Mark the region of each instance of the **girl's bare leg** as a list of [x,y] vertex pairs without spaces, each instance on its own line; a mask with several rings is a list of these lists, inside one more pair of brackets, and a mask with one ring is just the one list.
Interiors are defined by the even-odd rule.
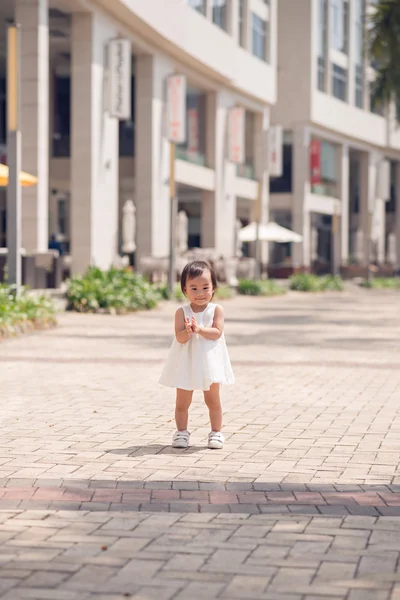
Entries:
[[192,401],[193,391],[183,390],[178,388],[176,391],[176,406],[175,413],[176,427],[178,431],[183,431],[187,430],[188,424],[188,411]]
[[222,428],[222,408],[220,400],[220,384],[212,384],[209,391],[204,391],[204,399],[209,411],[211,427],[212,431],[220,432]]

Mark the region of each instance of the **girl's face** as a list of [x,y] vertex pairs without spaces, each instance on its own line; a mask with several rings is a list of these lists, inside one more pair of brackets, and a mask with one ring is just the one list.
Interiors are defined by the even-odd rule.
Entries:
[[185,293],[191,304],[201,307],[207,305],[212,299],[214,291],[210,272],[207,268],[200,276],[192,279],[187,279],[185,289]]

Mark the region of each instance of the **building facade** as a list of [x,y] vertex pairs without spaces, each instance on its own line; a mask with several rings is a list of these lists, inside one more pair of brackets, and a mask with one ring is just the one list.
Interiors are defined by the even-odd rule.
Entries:
[[274,249],[270,259],[278,267],[339,271],[339,267],[366,266],[369,261],[400,267],[400,130],[395,107],[386,108],[372,104],[371,87],[375,72],[365,53],[367,32],[375,2],[367,0],[278,0],[278,101],[272,110],[272,121],[284,126],[284,172],[282,177],[271,181],[270,207],[272,218],[303,235],[303,243]]
[[[173,73],[183,73],[187,80],[187,141],[177,148],[176,177],[179,208],[187,213],[189,220],[189,246],[211,247],[227,257],[235,254],[235,234],[237,218],[244,224],[252,218],[258,198],[258,183],[262,182],[262,219],[269,220],[269,178],[265,140],[277,91],[277,0],[112,0],[3,0],[0,15],[5,22],[15,20],[21,24],[21,55],[22,99],[21,120],[23,169],[38,176],[38,186],[23,190],[22,243],[27,252],[44,252],[52,234],[61,236],[72,259],[72,272],[81,273],[92,263],[104,268],[113,262],[121,247],[122,208],[126,200],[133,199],[136,207],[137,236],[137,259],[143,256],[166,257],[169,249],[169,145],[165,133],[166,107],[166,78]],[[130,39],[132,46],[132,114],[129,120],[121,121],[111,118],[107,109],[108,42],[117,37]],[[245,164],[237,166],[227,159],[227,113],[234,106],[245,108]],[[5,29],[0,34],[0,147],[6,148]],[[6,203],[4,189],[0,194],[0,245],[6,245]]]

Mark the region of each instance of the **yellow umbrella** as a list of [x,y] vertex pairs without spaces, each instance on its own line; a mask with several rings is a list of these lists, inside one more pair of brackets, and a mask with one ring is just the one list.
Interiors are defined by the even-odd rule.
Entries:
[[[22,171],[20,173],[20,182],[23,187],[27,187],[36,185],[37,181],[37,177]],[[8,166],[4,165],[5,164],[0,164],[0,187],[6,187],[8,184],[8,180],[9,170]]]

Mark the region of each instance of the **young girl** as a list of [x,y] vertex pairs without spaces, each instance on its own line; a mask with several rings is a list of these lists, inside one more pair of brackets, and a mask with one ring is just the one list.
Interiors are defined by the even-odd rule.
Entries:
[[181,289],[190,302],[175,312],[175,338],[172,344],[168,358],[159,382],[163,385],[176,388],[176,402],[175,417],[177,430],[174,435],[172,445],[176,448],[187,448],[189,444],[188,419],[188,410],[192,401],[193,390],[198,389],[204,391],[204,399],[210,413],[211,431],[208,437],[208,447],[212,449],[223,449],[224,437],[221,431],[222,425],[222,410],[220,400],[220,384],[234,384],[234,377],[224,337],[224,315],[222,307],[211,302],[217,287],[216,276],[209,262],[198,260],[186,265],[181,275]]

